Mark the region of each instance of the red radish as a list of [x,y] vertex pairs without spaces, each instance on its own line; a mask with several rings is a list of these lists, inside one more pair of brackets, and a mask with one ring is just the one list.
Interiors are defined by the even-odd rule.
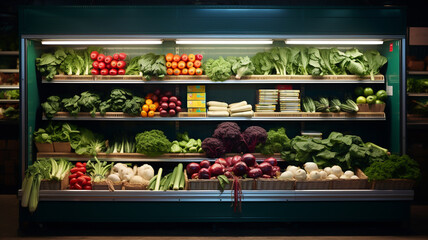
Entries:
[[255,165],[256,161],[256,157],[255,159],[254,155],[247,153],[248,154],[244,154],[242,157],[242,161],[246,163],[247,165],[247,166],[251,167]]
[[201,168],[199,164],[198,163],[192,162],[193,163],[189,163],[186,167],[186,170],[189,175],[194,175],[192,174],[197,173],[199,172]]
[[192,173],[191,179],[198,179],[198,177],[199,173],[194,173],[193,175]]
[[74,185],[74,189],[81,190],[82,188],[83,187],[79,184],[77,183],[75,184]]
[[182,104],[183,103],[179,100],[177,100],[176,104],[177,106],[181,106]]
[[104,62],[108,64],[109,63],[113,60],[113,57],[111,56],[106,56],[104,60]]
[[278,166],[273,166],[272,169],[271,176],[273,177],[277,175],[279,172],[280,174],[280,167]]
[[170,116],[175,116],[176,112],[174,109],[170,109],[169,112],[168,112]]
[[169,107],[168,103],[164,102],[161,104],[162,109],[168,109],[168,105]]
[[200,167],[203,168],[209,168],[210,166],[210,162],[208,160],[204,160],[200,162]]
[[93,65],[93,68],[98,69],[99,67],[99,62],[98,61],[94,61],[92,65]]
[[111,68],[116,68],[117,66],[117,61],[116,60],[112,60],[110,63],[110,65],[113,67]]
[[104,69],[106,66],[107,65],[103,62],[99,62],[98,64],[98,68],[100,69]]
[[220,158],[216,159],[215,163],[218,163],[224,166],[225,167],[229,166],[228,165],[225,159],[223,158]]
[[164,95],[169,98],[170,97],[172,96],[172,92],[170,91],[166,91]]
[[164,102],[168,102],[169,100],[169,98],[165,96],[161,98],[161,101]]
[[92,186],[90,185],[86,185],[82,188],[85,190],[92,190]]
[[112,68],[111,64],[106,64],[106,68],[108,69],[112,69]]
[[154,92],[154,94],[159,96],[161,93],[160,89],[156,89]]
[[100,72],[96,69],[92,69],[91,72],[92,75],[98,75],[99,73]]
[[113,59],[115,60],[119,60],[119,54],[115,53],[114,55],[113,53]]
[[277,166],[277,159],[273,157],[270,157],[266,159],[265,158],[264,162],[268,162],[269,163],[273,166]]
[[242,160],[242,157],[240,155],[236,155],[232,158],[232,162],[231,166],[233,166],[239,162],[243,161]]
[[108,69],[102,69],[100,72],[101,75],[108,75],[109,72]]
[[126,71],[125,69],[119,69],[118,72],[119,75],[125,75]]
[[210,179],[211,176],[210,171],[206,168],[201,168],[198,174],[198,178],[201,179]]
[[196,60],[200,60],[199,61],[203,59],[203,58],[202,54],[196,54],[195,57]]
[[105,55],[103,54],[99,54],[97,57],[97,61],[99,62],[103,62],[105,58]]
[[90,57],[92,60],[96,60],[98,56],[99,53],[96,51],[92,51],[90,55]]
[[235,176],[242,176],[247,173],[247,169],[248,169],[247,165],[243,162],[238,162],[234,165],[233,169],[233,173],[234,171]]
[[86,185],[86,179],[82,176],[78,178],[77,177],[77,181],[81,186]]
[[78,179],[74,178],[69,181],[70,185],[74,185],[77,181],[77,180]]
[[179,106],[176,106],[175,108],[176,112],[181,112],[182,110],[183,109]]
[[177,105],[173,102],[169,102],[169,105],[168,105],[170,109],[174,109],[176,106]]
[[161,111],[160,109],[160,116],[163,117],[167,117],[168,116],[168,112],[166,110],[162,109]]
[[227,166],[232,166],[232,161],[233,157],[227,157],[225,160],[227,164]]
[[224,169],[223,165],[222,165],[219,163],[214,163],[209,169],[211,176],[215,176],[222,175],[224,173]]
[[258,178],[262,176],[263,174],[262,170],[259,168],[253,168],[255,169],[251,169],[248,173],[248,177],[253,178]]
[[118,61],[117,63],[117,67],[120,68],[124,68],[126,64],[124,61]]
[[271,176],[266,174],[264,174],[263,173],[262,178],[271,178]]
[[109,74],[112,75],[117,75],[117,70],[113,68],[114,69],[110,69]]
[[233,176],[231,172],[229,171],[227,171],[223,174],[228,178],[232,178]]
[[127,56],[125,53],[119,53],[119,59],[121,60],[125,60]]
[[263,174],[270,175],[272,171],[272,165],[270,163],[264,162],[260,164],[259,163],[259,168],[262,170]]
[[173,96],[172,95],[169,99],[170,102],[172,102],[176,103],[178,101],[177,97]]

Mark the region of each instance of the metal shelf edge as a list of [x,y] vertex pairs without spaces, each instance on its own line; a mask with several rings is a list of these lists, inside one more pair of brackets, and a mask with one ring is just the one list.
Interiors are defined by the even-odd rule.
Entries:
[[192,80],[184,81],[186,80],[168,81],[144,81],[140,80],[130,80],[110,81],[106,81],[98,80],[100,81],[86,80],[81,80],[83,81],[75,80],[49,81],[43,80],[42,83],[47,84],[359,84],[363,83],[376,84],[382,84],[386,81],[356,80],[294,80],[227,80],[223,82],[216,82],[208,80]]
[[0,85],[0,89],[7,90],[16,90],[14,89],[18,90],[19,89],[19,85]]
[[[222,193],[214,190],[169,191],[125,190],[112,192],[101,190],[86,191],[84,190],[41,190],[39,196],[40,201],[91,201],[95,202],[100,201],[155,202],[231,202],[231,190],[226,190]],[[413,200],[414,194],[413,190],[243,190],[243,202],[271,202],[294,201],[409,201]],[[23,197],[20,189],[18,193],[19,198]]]
[[428,71],[407,71],[407,74],[412,75],[428,75]]

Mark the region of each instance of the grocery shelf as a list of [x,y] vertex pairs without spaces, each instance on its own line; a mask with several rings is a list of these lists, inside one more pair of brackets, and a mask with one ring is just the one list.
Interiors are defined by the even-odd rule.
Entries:
[[19,69],[0,69],[0,72],[5,73],[19,73]]
[[428,97],[428,93],[407,93],[407,96],[412,97]]
[[383,75],[376,75],[374,81],[370,80],[370,77],[360,77],[353,75],[328,75],[320,77],[315,77],[303,75],[288,75],[284,76],[276,75],[261,75],[243,76],[240,80],[232,79],[221,82],[212,81],[205,75],[201,75],[197,76],[193,75],[167,76],[163,79],[154,79],[150,81],[144,80],[142,76],[135,75],[107,76],[95,75],[77,76],[57,75],[50,81],[43,79],[41,83],[60,84],[336,84],[377,83],[385,83],[385,79]]
[[[232,202],[232,190],[226,190],[222,193],[217,190],[202,190],[160,191],[136,190],[123,190],[111,192],[106,190],[40,190],[39,195],[39,201],[72,201],[119,202],[117,201],[134,202]],[[323,201],[397,201],[409,201],[413,200],[414,192],[411,190],[242,190],[242,202],[276,202],[299,201],[305,202],[312,201],[316,202]],[[21,200],[22,195],[22,190],[19,190],[18,195]]]
[[19,51],[0,51],[0,55],[14,55],[18,56],[19,55]]
[[18,99],[0,99],[0,103],[18,103],[21,101]]
[[0,85],[0,90],[16,90],[14,89],[18,90],[19,89],[19,85]]
[[[207,158],[205,154],[193,153],[186,153],[176,154],[172,153],[166,154],[156,157],[149,157],[142,154],[137,153],[109,154],[104,153],[100,153],[96,156],[99,160],[111,162],[170,162],[174,163],[185,162],[196,162],[204,160],[208,160],[213,163],[216,159],[214,158]],[[86,161],[91,158],[91,156],[79,155],[75,153],[46,152],[41,152],[37,153],[37,159],[46,158],[61,158],[66,159],[70,161]],[[257,161],[262,161],[267,157],[257,153],[252,154],[255,156]],[[278,161],[284,161],[280,157],[280,153],[273,155]],[[235,154],[226,154],[226,157],[237,155]]]
[[428,125],[428,116],[424,115],[416,114],[407,114],[407,125],[420,126]]
[[[96,113],[95,117],[91,117],[89,113],[80,113],[76,116],[72,116],[65,112],[60,112],[51,119],[54,120],[79,121],[382,121],[386,119],[385,112],[360,112],[352,114],[353,113],[274,113],[255,113],[255,116],[251,118],[241,117],[180,117],[180,115],[177,117],[148,117],[144,118],[137,116],[132,116],[122,113],[108,113],[104,116],[102,116],[98,113]],[[44,115],[42,120],[49,120]]]
[[407,74],[412,75],[428,75],[428,71],[407,71]]

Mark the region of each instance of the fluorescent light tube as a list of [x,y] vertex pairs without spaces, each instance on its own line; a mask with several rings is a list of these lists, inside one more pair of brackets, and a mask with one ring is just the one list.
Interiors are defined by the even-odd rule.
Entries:
[[204,45],[212,44],[227,45],[253,45],[251,44],[259,45],[272,44],[274,40],[270,39],[211,39],[207,40],[203,39],[177,39],[175,44],[189,45],[187,44]]
[[42,40],[42,45],[153,45],[162,44],[162,40],[154,39],[156,40]]
[[296,39],[292,40],[285,40],[286,45],[287,44],[294,45],[380,45],[384,44],[382,40],[305,40]]

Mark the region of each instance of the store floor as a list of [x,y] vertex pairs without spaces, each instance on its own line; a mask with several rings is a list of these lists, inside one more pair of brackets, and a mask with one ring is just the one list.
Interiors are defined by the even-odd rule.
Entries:
[[[428,239],[428,205],[413,205],[411,220],[408,225],[403,224],[355,223],[299,223],[295,224],[283,223],[257,223],[235,224],[228,223],[216,224],[189,224],[162,223],[158,224],[97,224],[91,225],[78,223],[43,226],[23,233],[18,231],[18,201],[15,195],[0,195],[0,239],[96,239],[111,240],[126,239],[161,240],[170,239],[183,240],[234,239],[257,240],[268,239],[272,240],[281,239],[290,239],[307,240],[311,239],[332,240],[346,240],[350,239],[361,240],[372,239],[379,240]],[[61,214],[67,214],[65,209]]]

